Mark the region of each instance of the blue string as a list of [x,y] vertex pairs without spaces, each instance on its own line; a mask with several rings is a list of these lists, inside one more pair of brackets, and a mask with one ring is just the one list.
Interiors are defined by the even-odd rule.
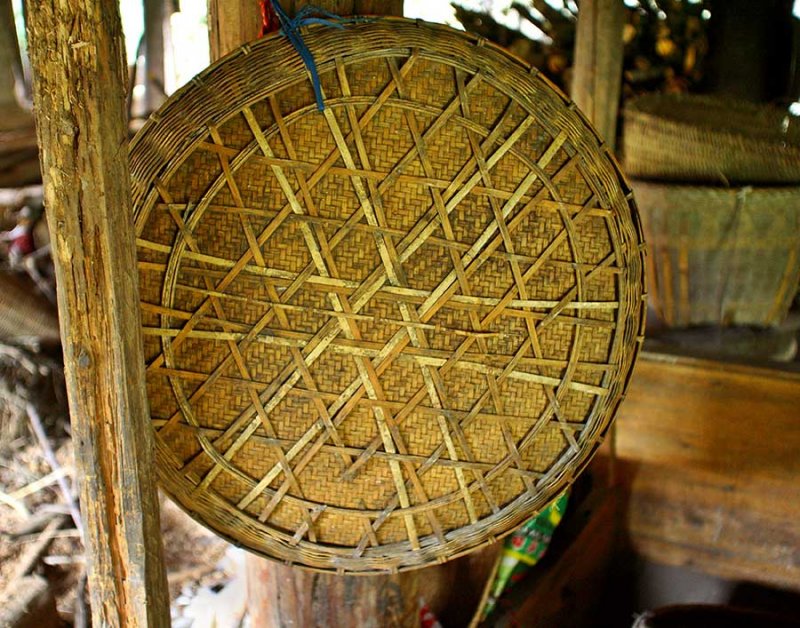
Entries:
[[365,20],[351,18],[345,19],[314,5],[306,5],[298,11],[294,18],[290,18],[286,13],[278,0],[271,0],[272,4],[281,26],[281,32],[290,42],[297,51],[304,63],[310,74],[318,110],[322,112],[325,108],[320,79],[314,58],[304,41],[300,31],[302,27],[314,24],[341,29],[345,28],[342,24]]

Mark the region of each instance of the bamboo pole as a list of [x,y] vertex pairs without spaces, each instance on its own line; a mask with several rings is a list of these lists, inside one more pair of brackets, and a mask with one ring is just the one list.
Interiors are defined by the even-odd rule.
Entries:
[[572,82],[572,98],[593,124],[600,135],[613,150],[615,146],[623,63],[623,37],[624,7],[623,0],[581,0],[576,35],[574,72]]
[[93,622],[95,626],[169,626],[169,610],[159,527],[158,506],[145,386],[134,241],[132,228],[124,81],[126,67],[118,0],[28,0],[30,54],[34,77],[34,98],[47,209],[57,277],[61,335],[84,522]]

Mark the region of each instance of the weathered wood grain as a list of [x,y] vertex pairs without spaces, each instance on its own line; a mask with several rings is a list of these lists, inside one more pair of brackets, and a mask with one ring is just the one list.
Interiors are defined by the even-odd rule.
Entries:
[[227,0],[209,0],[208,19],[210,49],[212,61],[220,58],[241,45],[258,37],[261,33],[262,21],[259,2],[255,1]]
[[644,353],[640,358],[625,402],[621,406],[617,424],[617,452],[624,466],[621,475],[631,491],[628,525],[634,548],[656,562],[688,566],[728,578],[753,580],[786,587],[800,588],[800,391],[800,373]]
[[127,69],[117,0],[38,0],[28,2],[28,31],[34,75],[34,94],[47,212],[57,277],[61,333],[76,459],[80,478],[93,619],[95,626],[168,626],[169,618],[166,581],[163,566],[152,452],[152,438],[146,397],[128,167],[124,82]]
[[325,626],[331,628],[400,626],[410,628],[418,625],[418,600],[427,588],[419,577],[407,574],[367,577],[347,576],[313,573],[262,559],[256,558],[248,561],[249,608],[253,625],[265,628],[288,626]]
[[145,49],[145,110],[149,114],[160,106],[165,99],[164,89],[166,80],[165,63],[165,28],[169,25],[168,15],[167,0],[144,0],[144,27]]
[[574,70],[571,89],[571,96],[595,127],[600,135],[613,150],[615,143],[623,64],[623,25],[625,12],[623,0],[582,0],[580,7],[576,36]]
[[353,12],[358,15],[378,15],[403,16],[403,0],[355,0]]

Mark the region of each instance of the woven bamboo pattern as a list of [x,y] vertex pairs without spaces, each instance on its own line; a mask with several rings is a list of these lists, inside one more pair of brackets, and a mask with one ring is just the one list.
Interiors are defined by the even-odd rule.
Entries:
[[624,133],[623,142],[625,170],[630,176],[650,180],[690,183],[709,183],[719,185],[800,184],[800,119],[784,109],[707,96],[689,95],[654,95],[640,97],[627,103],[624,112]]
[[403,20],[383,19],[336,28],[313,27],[303,33],[319,69],[327,109],[318,112],[307,72],[287,40],[276,35],[245,46],[204,72],[166,103],[131,143],[131,159],[148,388],[161,482],[168,493],[191,514],[223,536],[264,556],[303,566],[341,573],[393,572],[441,562],[504,536],[566,487],[597,450],[623,394],[643,334],[643,241],[631,193],[609,153],[570,101],[524,63],[474,37],[444,27]]
[[648,267],[651,302],[662,320],[669,326],[680,327],[702,324],[776,326],[785,320],[800,281],[800,187],[732,188],[662,184],[633,180],[649,248]]

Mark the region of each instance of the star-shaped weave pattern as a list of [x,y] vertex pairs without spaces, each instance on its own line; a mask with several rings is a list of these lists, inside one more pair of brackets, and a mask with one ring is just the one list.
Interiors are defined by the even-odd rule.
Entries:
[[392,571],[434,563],[494,540],[540,507],[575,476],[598,445],[622,396],[641,337],[643,314],[642,242],[632,197],[607,151],[570,102],[533,71],[500,51],[446,28],[395,20],[349,25],[343,31],[313,28],[305,36],[319,69],[327,109],[319,113],[303,64],[279,35],[247,46],[209,69],[170,101],[133,142],[131,151],[148,390],[162,483],[179,503],[222,535],[265,555],[310,567],[341,572]]

